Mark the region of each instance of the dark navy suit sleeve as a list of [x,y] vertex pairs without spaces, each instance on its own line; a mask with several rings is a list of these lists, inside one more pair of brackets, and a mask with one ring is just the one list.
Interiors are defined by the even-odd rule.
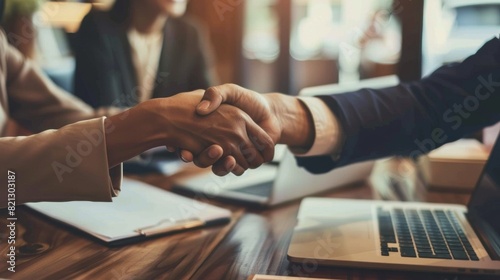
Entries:
[[343,146],[339,159],[335,161],[329,156],[298,158],[298,164],[313,173],[322,173],[337,167],[361,161],[395,155],[403,155],[416,157],[438,147],[447,142],[453,141],[486,126],[500,122],[500,39],[494,38],[486,43],[479,51],[462,62],[443,66],[428,76],[417,82],[403,83],[397,86],[383,89],[362,89],[354,92],[320,97],[338,118],[344,133]]

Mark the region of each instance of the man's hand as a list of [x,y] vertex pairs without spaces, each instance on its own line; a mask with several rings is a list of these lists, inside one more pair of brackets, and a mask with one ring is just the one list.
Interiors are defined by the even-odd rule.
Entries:
[[[244,111],[262,128],[268,133],[272,140],[276,143],[280,140],[281,134],[283,130],[281,120],[277,114],[278,109],[273,107],[279,103],[279,100],[272,100],[272,94],[262,95],[254,91],[249,90],[234,84],[224,84],[226,85],[217,86],[207,89],[201,101],[196,108],[196,112],[200,115],[208,115],[217,110],[221,104],[229,104],[239,108]],[[279,94],[275,94],[276,99],[278,99]]]
[[[237,107],[244,111],[263,129],[264,129],[274,142],[286,144],[292,147],[299,147],[305,149],[310,147],[314,139],[314,125],[308,109],[296,98],[289,96],[274,93],[262,95],[252,91],[233,84],[228,84],[209,88],[205,93],[202,100],[196,109],[197,113],[204,116],[210,115],[212,112],[216,112],[221,104],[229,104]],[[201,167],[213,165],[213,172],[218,175],[224,175],[228,173],[224,166],[233,159],[222,157],[220,147],[212,146],[194,158],[189,152],[183,151],[181,153],[183,158],[189,160],[193,159],[195,164]],[[263,153],[264,161],[269,161],[273,158]],[[237,166],[237,169],[246,168]],[[218,160],[221,156],[223,160]]]

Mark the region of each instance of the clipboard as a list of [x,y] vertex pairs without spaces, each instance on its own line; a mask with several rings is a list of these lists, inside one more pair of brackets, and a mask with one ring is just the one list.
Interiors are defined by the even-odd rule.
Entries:
[[273,275],[253,274],[255,275],[250,275],[247,280],[335,280],[337,279],[329,278],[315,278],[292,276],[283,276]]
[[113,198],[113,202],[93,202],[83,201],[26,203],[29,207],[49,217],[85,232],[109,245],[119,245],[159,235],[227,222],[231,219],[231,211],[175,194],[141,182],[124,178],[122,184],[120,196]]

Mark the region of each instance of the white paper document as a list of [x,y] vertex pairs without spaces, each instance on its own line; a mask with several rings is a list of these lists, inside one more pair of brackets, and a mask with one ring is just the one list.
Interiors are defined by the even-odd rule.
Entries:
[[67,202],[50,202],[28,203],[29,207],[50,217],[80,229],[106,242],[112,242],[122,239],[140,236],[148,236],[202,226],[214,221],[229,220],[231,216],[231,211],[178,195],[138,181],[124,178],[119,196],[114,198],[112,202],[83,202],[79,201]]

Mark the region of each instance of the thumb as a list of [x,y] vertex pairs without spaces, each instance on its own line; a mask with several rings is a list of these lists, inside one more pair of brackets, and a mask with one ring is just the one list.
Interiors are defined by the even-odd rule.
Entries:
[[244,111],[248,111],[251,109],[251,105],[246,101],[252,100],[252,93],[248,90],[234,84],[225,84],[223,85],[211,87],[206,90],[202,99],[196,108],[196,112],[200,115],[207,115],[215,111],[222,103],[231,105],[239,108]]
[[202,99],[198,105],[197,104],[196,110],[197,114],[202,115],[207,115],[215,111],[221,104],[224,100],[224,99],[218,88],[219,87],[209,87],[205,92]]

